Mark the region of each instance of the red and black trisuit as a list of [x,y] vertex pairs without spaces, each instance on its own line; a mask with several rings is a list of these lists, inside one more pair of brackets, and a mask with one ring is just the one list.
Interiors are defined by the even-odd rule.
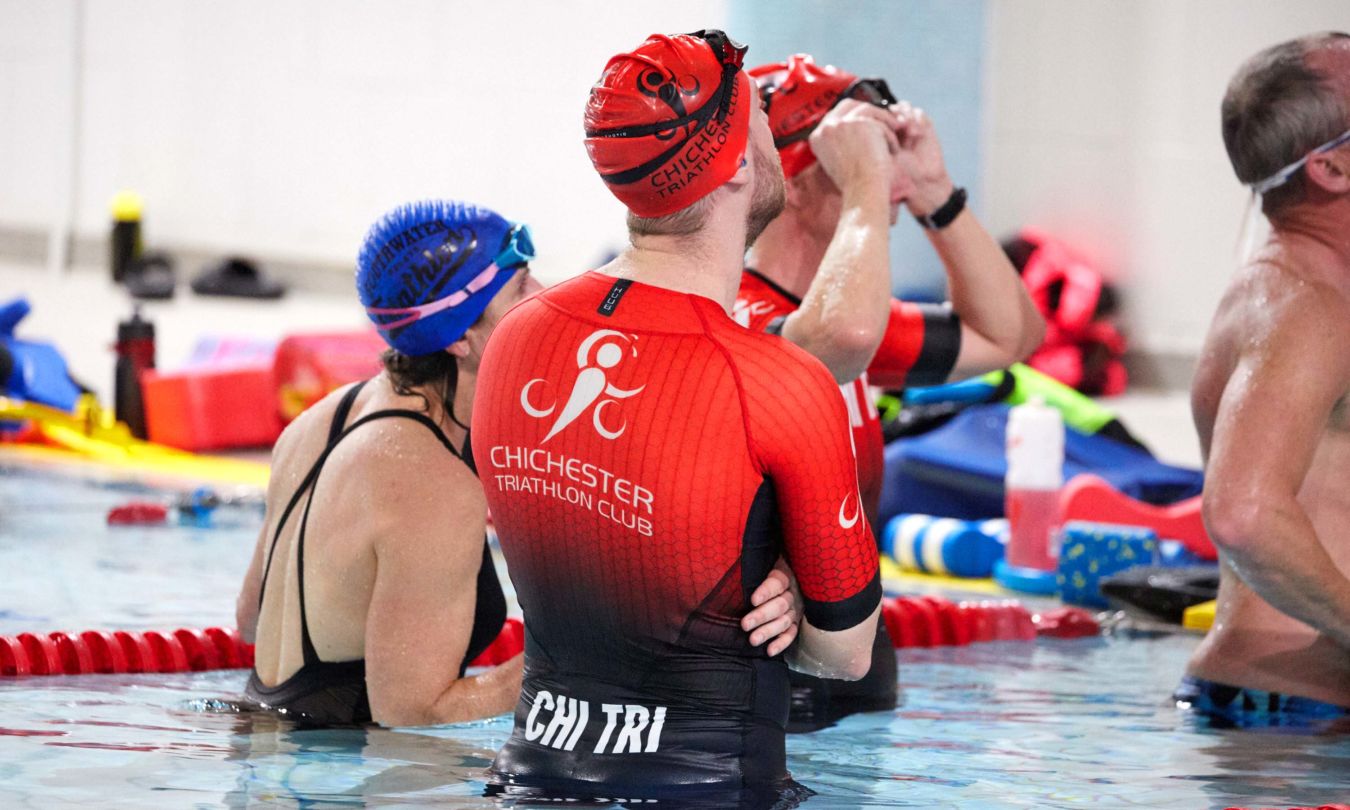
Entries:
[[[877,518],[884,470],[882,425],[868,387],[899,388],[908,385],[931,385],[947,381],[960,350],[960,321],[946,306],[918,304],[892,299],[888,324],[881,343],[867,370],[853,381],[840,385],[853,435],[863,509],[875,535],[881,531]],[[830,723],[846,713],[894,708],[897,698],[897,667],[894,648],[884,624],[879,622],[871,669],[863,680],[852,682],[822,679],[792,672],[792,729],[809,730]],[[738,323],[752,330],[779,334],[785,318],[799,308],[802,300],[752,269],[745,270],[732,316]],[[820,417],[806,411],[798,416],[804,420]]]
[[848,629],[868,618],[881,598],[876,545],[863,513],[845,406],[837,386],[820,362],[781,338],[744,329],[711,299],[589,272],[521,303],[500,322],[483,356],[474,408],[471,444],[526,624],[526,670],[513,733],[493,764],[497,782],[572,788],[603,783],[609,796],[624,788],[684,785],[754,786],[785,781],[784,729],[790,697],[787,666],[751,644],[738,622],[750,609],[749,596],[783,554],[799,579],[807,620],[826,631]]

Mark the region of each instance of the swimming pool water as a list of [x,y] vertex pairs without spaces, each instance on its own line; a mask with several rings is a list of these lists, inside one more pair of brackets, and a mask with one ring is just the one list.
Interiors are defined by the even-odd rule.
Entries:
[[[892,713],[853,716],[822,732],[788,737],[789,764],[795,778],[817,792],[806,808],[897,807],[952,808],[1218,808],[1325,804],[1350,798],[1350,738],[1264,731],[1216,730],[1175,709],[1167,699],[1197,638],[1184,634],[901,651],[902,706]],[[212,713],[207,698],[237,696],[247,676],[241,670],[202,673],[0,679],[0,807],[338,807],[419,804],[454,807],[496,807],[481,796],[483,770],[511,730],[509,718],[427,729],[299,730],[273,717]],[[0,465],[0,634],[61,629],[144,629],[227,624],[261,519],[251,513],[226,514],[229,526],[110,528],[103,524],[107,507],[156,493],[34,473]]]

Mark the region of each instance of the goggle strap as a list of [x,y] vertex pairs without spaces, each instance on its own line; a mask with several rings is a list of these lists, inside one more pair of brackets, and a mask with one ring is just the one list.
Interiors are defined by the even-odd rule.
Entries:
[[1301,158],[1283,167],[1264,179],[1247,184],[1255,194],[1264,194],[1286,183],[1315,155],[1330,151],[1350,142],[1350,130],[1346,130],[1339,136],[1311,150]]
[[378,316],[404,316],[393,321],[376,325],[377,331],[387,331],[399,328],[461,304],[473,294],[489,285],[501,270],[494,261],[472,279],[462,288],[433,301],[410,307],[388,308],[366,307],[367,315]]

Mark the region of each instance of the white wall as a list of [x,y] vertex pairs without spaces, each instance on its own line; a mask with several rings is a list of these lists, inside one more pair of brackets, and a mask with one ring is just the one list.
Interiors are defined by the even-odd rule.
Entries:
[[1238,235],[1249,196],[1232,176],[1220,137],[1218,107],[1230,76],[1246,58],[1270,44],[1318,30],[1350,30],[1350,2],[1343,0],[1149,0],[1098,2],[1075,0],[995,0],[991,5],[987,110],[986,195],[989,222],[998,234],[1033,224],[1064,236],[1100,262],[1120,282],[1125,301],[1125,323],[1136,347],[1161,352],[1197,353],[1220,293],[1236,265]]
[[[615,2],[611,0],[484,2],[461,0],[257,0],[223,3],[187,3],[176,0],[85,0],[82,122],[75,207],[77,232],[86,236],[106,232],[108,199],[123,186],[145,195],[147,240],[154,245],[351,265],[363,231],[383,210],[409,199],[444,195],[478,201],[532,225],[543,255],[536,266],[545,277],[571,275],[594,262],[603,248],[623,243],[623,211],[591,170],[582,143],[582,112],[587,93],[610,54],[631,48],[653,31],[685,31],[724,25],[726,0]],[[0,0],[0,226],[46,227],[59,213],[67,81],[64,77],[75,0]]]
[[73,16],[70,2],[32,3],[21,0],[0,0],[0,225],[27,227],[46,227],[59,215],[62,195],[61,179],[65,176],[68,148],[70,79],[69,72]]
[[[147,237],[152,246],[259,255],[349,267],[364,229],[383,209],[423,196],[457,196],[482,202],[533,225],[543,254],[537,265],[544,278],[562,278],[594,263],[603,249],[623,243],[622,210],[593,174],[582,148],[581,113],[586,94],[608,56],[656,30],[683,31],[724,24],[734,2],[744,18],[756,0],[468,2],[464,0],[256,0],[213,4],[158,0],[78,0],[83,3],[83,91],[74,214],[81,236],[106,232],[108,198],[123,185],[145,194]],[[1220,291],[1232,271],[1246,195],[1232,178],[1219,140],[1217,107],[1228,78],[1244,58],[1268,44],[1312,30],[1350,27],[1350,0],[990,0],[987,32],[983,213],[999,236],[1028,223],[1056,231],[1082,247],[1122,283],[1128,330],[1138,348],[1188,354],[1197,350]],[[75,0],[0,0],[0,228],[45,228],[60,217],[64,202]],[[753,44],[756,31],[731,32]],[[841,7],[821,5],[824,18]]]

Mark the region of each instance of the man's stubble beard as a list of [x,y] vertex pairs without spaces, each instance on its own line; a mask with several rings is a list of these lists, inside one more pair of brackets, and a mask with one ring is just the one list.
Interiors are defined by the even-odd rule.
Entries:
[[752,154],[756,171],[755,175],[756,179],[747,222],[746,248],[750,247],[770,223],[780,215],[784,209],[786,200],[785,183],[781,165],[776,154],[766,154],[757,146],[752,146]]

